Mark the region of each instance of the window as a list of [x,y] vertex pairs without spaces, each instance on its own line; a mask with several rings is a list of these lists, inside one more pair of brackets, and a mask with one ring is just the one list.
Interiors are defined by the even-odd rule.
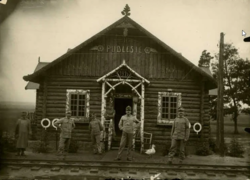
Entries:
[[77,118],[78,120],[82,120],[86,121],[88,119],[89,115],[89,97],[90,91],[80,90],[67,90],[67,96],[66,111],[69,110],[71,110],[71,116]]
[[158,110],[157,123],[160,124],[171,124],[176,117],[177,115],[177,110],[180,105],[181,105],[181,93],[163,92],[159,92],[158,95]]

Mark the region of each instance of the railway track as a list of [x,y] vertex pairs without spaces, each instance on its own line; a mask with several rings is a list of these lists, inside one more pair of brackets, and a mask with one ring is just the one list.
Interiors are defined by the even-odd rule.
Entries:
[[162,173],[168,175],[177,175],[180,173],[185,173],[186,175],[195,176],[198,174],[204,174],[215,177],[219,174],[222,174],[228,177],[232,178],[241,175],[248,177],[250,177],[250,166],[226,165],[208,165],[204,164],[200,165],[196,164],[175,164],[169,165],[163,162],[159,163],[132,162],[122,161],[94,161],[58,160],[31,159],[0,159],[2,168],[8,168],[14,170],[28,169],[31,171],[38,171],[42,169],[46,169],[52,171],[62,172],[66,170],[66,169],[72,172],[88,171],[91,174],[100,175],[100,172],[108,172],[113,175],[118,174],[116,175],[126,172],[131,175],[135,176],[141,174],[139,173],[148,172],[150,176],[150,174]]

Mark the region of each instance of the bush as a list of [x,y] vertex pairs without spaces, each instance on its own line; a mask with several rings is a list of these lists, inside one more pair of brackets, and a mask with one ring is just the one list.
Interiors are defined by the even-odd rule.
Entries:
[[71,140],[68,152],[71,153],[76,153],[78,151],[79,147],[78,142],[71,138]]
[[48,138],[48,134],[46,130],[43,129],[42,132],[41,136],[41,140],[31,145],[32,152],[41,153],[48,153],[50,150]]
[[218,152],[218,147],[217,147],[215,139],[211,138],[209,138],[209,148],[211,151],[215,153]]
[[227,151],[227,155],[231,156],[232,157],[243,157],[244,151],[244,150],[243,146],[239,143],[238,139],[234,138],[232,138],[228,148]]
[[202,142],[201,141],[197,143],[199,144],[197,145],[198,149],[196,151],[196,155],[203,156],[207,156],[212,154],[212,151],[211,151],[209,146],[207,142],[206,141]]
[[40,141],[33,143],[32,144],[30,147],[32,150],[32,152],[39,153],[47,153],[51,150],[50,149],[49,145],[45,142],[40,140]]
[[1,139],[1,151],[4,152],[2,151],[13,152],[17,152],[16,143],[16,139],[14,135],[15,134],[11,134],[7,132],[3,132]]

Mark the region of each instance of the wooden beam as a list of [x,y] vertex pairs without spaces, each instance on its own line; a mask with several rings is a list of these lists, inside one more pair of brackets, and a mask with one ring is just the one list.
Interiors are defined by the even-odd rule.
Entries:
[[224,72],[223,63],[224,43],[224,35],[222,32],[220,35],[220,49],[219,58],[218,81],[218,99],[217,104],[218,102],[217,117],[217,121],[219,121],[219,139],[218,143],[219,142],[220,155],[223,157],[224,157],[224,114],[223,109],[224,105],[223,98],[223,92],[224,88],[223,79],[223,70]]
[[[110,81],[113,82],[111,81],[116,82],[120,82],[124,81],[124,79],[105,79],[106,81]],[[128,82],[141,82],[141,80],[127,79],[126,80]]]
[[[105,116],[104,118],[105,114],[105,111],[106,107],[105,109],[106,104],[105,91],[105,82],[103,82],[102,85],[102,96],[101,111],[101,123],[103,126],[104,128],[104,126]],[[104,139],[105,130],[103,130],[103,134],[102,136]]]
[[141,86],[141,133],[140,131],[141,135],[141,153],[143,152],[144,148],[144,92],[145,94],[144,82]]

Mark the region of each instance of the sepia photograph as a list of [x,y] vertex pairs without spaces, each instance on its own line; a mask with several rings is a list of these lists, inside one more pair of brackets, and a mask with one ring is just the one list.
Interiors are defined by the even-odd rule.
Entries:
[[0,0],[0,180],[168,180],[250,180],[250,0],[95,0]]

